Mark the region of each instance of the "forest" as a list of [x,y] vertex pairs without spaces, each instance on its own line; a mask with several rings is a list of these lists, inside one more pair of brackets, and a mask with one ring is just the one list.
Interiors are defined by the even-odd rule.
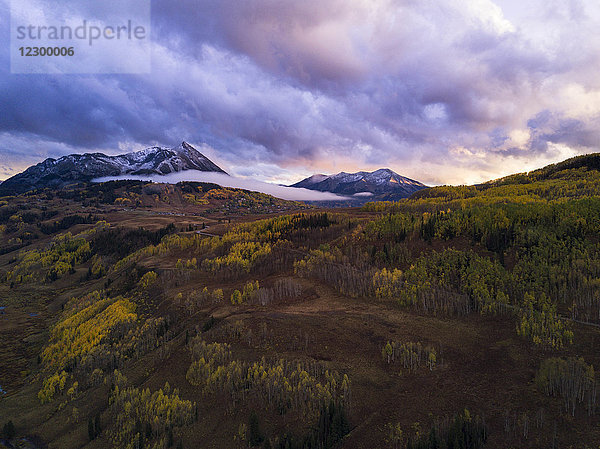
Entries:
[[471,186],[442,186],[421,190],[405,201],[368,203],[360,208],[319,208],[209,184],[183,183],[173,186],[139,182],[115,182],[74,187],[59,192],[41,191],[0,199],[0,421],[6,448],[25,438],[36,448],[298,448],[415,448],[597,447],[600,443],[597,389],[598,345],[600,329],[600,155],[588,155],[537,170]]

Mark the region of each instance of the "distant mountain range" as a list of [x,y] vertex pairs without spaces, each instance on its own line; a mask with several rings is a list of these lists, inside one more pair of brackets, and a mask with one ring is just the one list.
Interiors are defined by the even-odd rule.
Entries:
[[343,172],[333,175],[316,174],[290,186],[291,187],[303,188],[325,192],[331,192],[341,195],[354,197],[357,201],[372,200],[395,200],[408,197],[420,190],[428,187],[419,182],[400,175],[389,169],[380,169],[372,172],[365,172],[349,173]]
[[[184,141],[178,147],[170,148],[156,146],[139,151],[111,157],[101,153],[73,154],[56,159],[50,158],[0,183],[0,196],[18,194],[41,188],[61,188],[72,184],[86,182],[99,178],[108,178],[126,175],[142,176],[147,175],[163,175],[190,170],[225,174],[227,173],[188,143]],[[396,200],[408,197],[427,186],[417,181],[401,176],[389,169],[380,169],[373,172],[341,173],[330,175],[316,174],[288,187],[303,188],[315,191],[336,193],[340,198],[333,202],[344,205],[376,200]]]
[[23,193],[35,189],[49,187],[59,188],[69,184],[89,181],[96,178],[111,176],[130,175],[145,175],[154,174],[161,175],[188,170],[226,173],[191,145],[183,141],[179,146],[173,148],[157,147],[152,147],[139,151],[116,156],[109,156],[99,153],[74,154],[55,159],[50,158],[6,180],[0,184],[0,195]]

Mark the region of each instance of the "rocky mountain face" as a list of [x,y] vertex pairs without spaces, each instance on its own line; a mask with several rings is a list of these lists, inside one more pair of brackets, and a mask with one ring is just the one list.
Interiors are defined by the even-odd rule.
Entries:
[[6,180],[0,184],[0,194],[16,194],[39,188],[52,187],[59,188],[69,184],[89,181],[93,179],[108,176],[157,174],[161,175],[188,170],[194,170],[224,173],[224,171],[187,142],[183,142],[175,148],[152,147],[139,151],[116,156],[109,156],[99,153],[74,154],[55,159],[50,158]]
[[291,186],[292,187],[304,188],[312,190],[325,191],[356,198],[363,198],[368,200],[375,199],[379,200],[384,199],[394,200],[395,199],[405,198],[422,189],[427,188],[427,186],[419,182],[400,175],[389,169],[380,169],[373,172],[367,172],[347,173],[343,172],[333,175],[329,175],[317,174],[303,180]]

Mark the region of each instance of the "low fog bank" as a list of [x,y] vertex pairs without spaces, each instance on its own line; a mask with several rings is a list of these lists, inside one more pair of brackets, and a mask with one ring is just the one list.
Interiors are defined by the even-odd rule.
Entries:
[[194,170],[187,170],[165,175],[124,175],[98,178],[93,180],[93,182],[105,182],[115,180],[138,180],[172,184],[184,181],[206,182],[213,183],[226,187],[237,188],[265,193],[281,199],[299,201],[319,201],[346,200],[349,198],[331,193],[314,191],[302,188],[287,187],[244,178],[239,178],[220,173],[212,172],[205,172]]

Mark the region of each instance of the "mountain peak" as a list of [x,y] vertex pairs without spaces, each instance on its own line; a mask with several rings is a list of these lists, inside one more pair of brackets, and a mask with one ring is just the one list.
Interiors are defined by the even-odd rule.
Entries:
[[111,176],[156,174],[161,175],[188,170],[226,173],[190,144],[184,141],[178,147],[170,148],[155,146],[138,151],[115,156],[110,156],[100,153],[73,154],[56,159],[48,159],[3,182],[0,188],[0,194],[22,193],[34,189],[48,187],[62,187],[68,184],[89,181],[96,178]]
[[328,178],[328,175],[322,174],[315,174],[304,180],[305,181],[309,183],[317,183],[322,181]]
[[192,145],[185,141],[181,141],[183,142],[175,149],[182,149],[188,151],[194,151],[198,152],[198,150],[192,146]]
[[396,199],[408,197],[413,193],[427,187],[422,183],[400,175],[388,168],[381,168],[372,172],[361,171],[354,173],[341,172],[333,175],[324,175],[320,174],[312,176],[292,185],[291,187],[305,188],[313,190],[326,191],[342,195],[370,194],[379,198],[377,199],[385,198]]

